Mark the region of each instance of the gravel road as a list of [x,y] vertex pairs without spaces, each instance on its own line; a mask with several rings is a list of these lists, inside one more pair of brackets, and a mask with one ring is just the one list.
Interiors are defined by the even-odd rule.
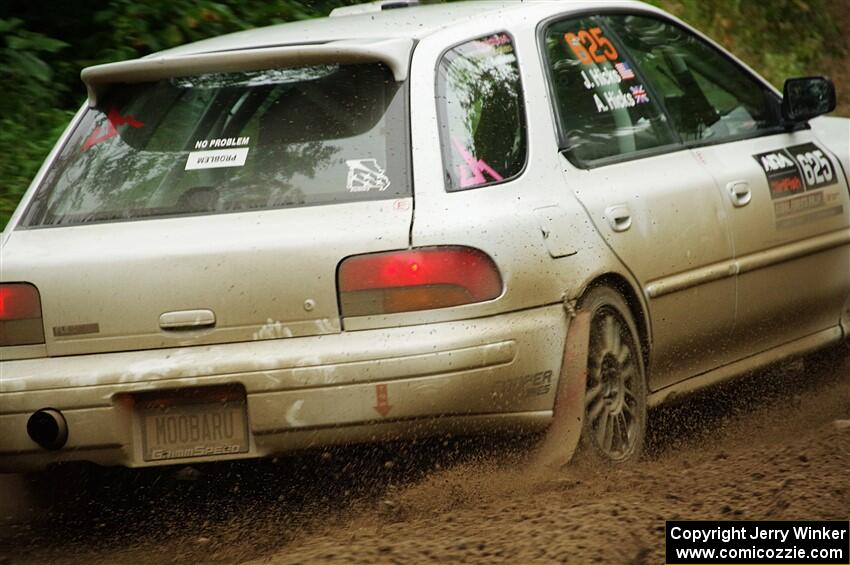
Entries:
[[612,471],[580,465],[543,476],[524,463],[523,455],[530,438],[451,439],[410,444],[350,448],[288,457],[277,460],[163,471],[71,470],[54,477],[52,487],[77,494],[30,523],[3,526],[0,536],[0,564],[59,563],[350,563],[477,562],[662,563],[665,519],[850,519],[850,429],[840,429],[836,421],[850,419],[850,359],[795,362],[719,387],[655,412],[648,457],[636,466]]

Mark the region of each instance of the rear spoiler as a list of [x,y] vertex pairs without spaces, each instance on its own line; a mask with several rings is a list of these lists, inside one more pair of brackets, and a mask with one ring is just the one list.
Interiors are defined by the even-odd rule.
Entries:
[[373,41],[337,41],[320,44],[261,48],[172,56],[164,55],[88,67],[82,71],[81,77],[87,88],[89,106],[95,106],[100,95],[112,84],[150,82],[165,78],[197,75],[202,74],[260,70],[284,66],[294,66],[327,63],[362,63],[379,62],[387,65],[397,81],[407,80],[413,40],[404,38]]

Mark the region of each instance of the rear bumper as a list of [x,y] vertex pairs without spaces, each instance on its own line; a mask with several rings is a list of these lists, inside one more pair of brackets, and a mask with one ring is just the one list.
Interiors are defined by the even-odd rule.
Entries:
[[[212,458],[197,457],[159,462],[143,461],[138,417],[128,399],[141,392],[238,383],[246,389],[251,444],[248,453],[214,457],[215,460],[261,457],[293,450],[335,444],[385,440],[444,433],[464,433],[511,426],[544,427],[550,421],[568,323],[562,306],[555,305],[474,320],[328,335],[231,344],[0,362],[0,471],[35,470],[57,462],[79,460],[132,467],[201,462]],[[32,413],[47,407],[60,410],[69,424],[68,442],[63,449],[52,452],[40,448],[27,436],[26,423]],[[376,411],[376,385],[385,385],[388,410]]]

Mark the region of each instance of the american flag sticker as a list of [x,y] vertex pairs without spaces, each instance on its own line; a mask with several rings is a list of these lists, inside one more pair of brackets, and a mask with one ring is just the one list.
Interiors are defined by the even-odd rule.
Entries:
[[647,103],[650,101],[648,96],[643,85],[638,85],[630,87],[630,91],[634,99],[637,104]]
[[630,68],[628,64],[623,62],[614,64],[616,70],[623,80],[630,80],[635,78],[635,74]]

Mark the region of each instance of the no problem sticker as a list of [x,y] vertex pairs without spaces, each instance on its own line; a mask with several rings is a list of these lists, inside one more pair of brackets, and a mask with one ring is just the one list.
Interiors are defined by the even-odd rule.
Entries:
[[246,146],[245,148],[199,151],[190,152],[186,163],[185,170],[193,170],[232,167],[241,167],[245,165],[249,150]]

